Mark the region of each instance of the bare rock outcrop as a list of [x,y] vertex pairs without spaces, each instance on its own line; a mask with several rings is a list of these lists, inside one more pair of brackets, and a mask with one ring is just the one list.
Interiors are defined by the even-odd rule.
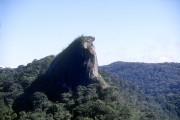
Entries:
[[108,86],[108,85],[103,79],[98,72],[98,65],[96,53],[93,43],[93,42],[95,39],[94,37],[90,36],[81,36],[76,39],[65,49],[58,55],[56,57],[50,66],[47,72],[47,74],[48,78],[56,83],[58,88],[61,89],[74,89],[79,85],[85,85],[83,86],[94,85],[99,86],[104,88]]
[[104,80],[98,72],[98,66],[96,53],[92,42],[96,39],[95,38],[91,36],[81,36],[76,39],[65,49],[58,55],[55,58],[50,65],[48,69],[45,74],[40,76],[34,81],[32,83],[24,92],[23,94],[22,94],[14,101],[13,108],[16,112],[24,111],[25,110],[27,111],[33,109],[33,105],[31,99],[31,98],[35,92],[41,92],[47,95],[50,100],[55,101],[59,100],[61,95],[61,93],[71,91],[76,91],[77,86],[81,85],[84,86],[96,87],[97,88],[103,89],[109,86]]

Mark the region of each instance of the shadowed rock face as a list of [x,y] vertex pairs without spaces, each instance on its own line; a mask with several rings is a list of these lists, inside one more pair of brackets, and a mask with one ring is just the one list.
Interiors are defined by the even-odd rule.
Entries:
[[86,86],[90,84],[97,85],[103,87],[103,88],[108,86],[99,74],[98,71],[98,67],[97,58],[94,46],[93,47],[93,42],[95,39],[94,37],[90,36],[81,36],[73,41],[67,48],[56,57],[50,66],[47,72],[47,75],[49,79],[56,83],[57,87],[60,89],[74,89],[79,85],[84,85]]
[[34,81],[32,83],[25,91],[22,95],[21,95],[14,101],[13,108],[16,112],[19,112],[25,110],[30,110],[34,107],[31,101],[31,96],[36,92],[42,92],[46,94],[50,100],[55,101],[59,100],[59,95],[63,92],[65,92],[71,90],[76,90],[77,85],[90,86],[95,87],[104,88],[108,87],[108,85],[103,79],[98,72],[98,66],[96,54],[95,49],[92,43],[95,39],[94,37],[90,36],[81,36],[73,41],[71,44],[58,55],[56,57],[51,64],[48,69],[45,75],[40,76]]

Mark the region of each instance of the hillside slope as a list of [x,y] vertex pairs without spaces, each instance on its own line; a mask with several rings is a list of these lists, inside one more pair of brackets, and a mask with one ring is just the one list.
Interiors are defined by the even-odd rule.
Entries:
[[130,82],[136,86],[144,93],[147,95],[155,98],[157,102],[159,102],[164,109],[164,110],[169,111],[175,116],[178,116],[180,119],[180,63],[143,63],[123,62],[116,62],[109,65],[99,67],[102,71],[103,70],[107,71],[120,78],[126,80]]
[[44,120],[93,120],[171,120],[169,119],[176,120],[170,113],[163,110],[161,106],[152,99],[145,96],[131,83],[113,76],[106,72],[102,71],[99,73],[97,64],[96,55],[92,44],[93,38],[81,36],[71,43],[68,47],[55,57],[53,56],[48,56],[42,59],[33,61],[25,66],[20,65],[19,67],[14,69],[8,68],[0,69],[0,119],[23,120],[35,120],[39,119]]
[[[25,111],[15,112],[12,108],[14,101],[28,89],[36,79],[39,76],[43,75],[47,71],[48,67],[54,59],[54,56],[48,56],[39,60],[35,60],[31,63],[26,66],[20,66],[14,69],[9,68],[5,68],[0,70],[0,105],[1,106],[0,111],[0,119],[6,118],[10,118],[14,120],[19,119],[30,119],[34,120],[39,119],[53,119],[51,120],[62,119],[66,120],[69,119],[74,119],[73,115],[75,111],[82,115],[79,119],[81,119],[83,115],[85,119],[92,118],[96,116],[101,114],[105,115],[109,110],[111,111],[116,108],[111,109],[115,105],[117,110],[121,113],[116,113],[107,120],[112,120],[114,116],[115,118],[122,117],[121,119],[126,120],[170,120],[171,117],[173,120],[178,120],[173,118],[172,116],[164,111],[159,104],[157,104],[154,100],[143,95],[135,86],[128,82],[111,75],[108,73],[100,70],[100,73],[106,82],[108,82],[111,86],[115,86],[104,90],[98,90],[98,92],[95,88],[79,86],[78,85],[77,92],[72,93],[72,91],[66,92],[61,94],[59,100],[54,102],[50,100],[45,93],[41,92],[36,92],[30,96],[30,102],[32,102],[33,108],[29,111]],[[91,112],[92,106],[97,114]],[[93,114],[93,116],[86,116],[90,114]],[[101,115],[102,118],[99,120],[105,120]],[[16,106],[16,109],[22,106]],[[103,103],[109,104],[108,106]],[[24,100],[20,101],[23,102]]]

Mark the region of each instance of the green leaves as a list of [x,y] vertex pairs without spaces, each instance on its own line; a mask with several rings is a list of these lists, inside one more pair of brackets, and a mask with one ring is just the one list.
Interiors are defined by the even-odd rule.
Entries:
[[32,95],[31,100],[34,107],[34,109],[40,108],[44,108],[47,103],[48,105],[48,99],[46,95],[44,93],[40,92],[36,92]]
[[69,110],[68,112],[64,106],[64,104],[60,103],[56,103],[52,105],[47,111],[48,115],[50,112],[53,116],[53,119],[56,120],[60,120],[58,119],[63,120],[70,120],[71,116],[72,116],[69,112]]
[[72,112],[74,116],[72,116],[76,119],[83,118],[90,118],[96,120],[107,120],[111,119],[111,120],[115,119],[119,117],[124,118],[124,120],[129,118],[131,117],[131,113],[129,108],[125,107],[123,109],[119,109],[124,105],[118,106],[122,103],[118,102],[118,100],[116,96],[115,98],[117,92],[115,88],[111,87],[104,89],[99,89],[88,87],[79,86],[77,90],[76,103],[77,103],[74,108]]
[[5,105],[3,100],[1,98],[0,101],[0,119],[3,120],[12,120],[17,117],[17,114],[15,113],[14,112],[10,106],[9,107]]

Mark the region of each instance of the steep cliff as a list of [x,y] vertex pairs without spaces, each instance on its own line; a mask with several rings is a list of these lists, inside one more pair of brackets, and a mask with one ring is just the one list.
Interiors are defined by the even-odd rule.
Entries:
[[31,100],[32,97],[35,92],[41,92],[47,95],[48,98],[52,101],[57,101],[61,99],[60,97],[61,93],[71,91],[73,92],[77,90],[78,85],[84,86],[95,87],[101,89],[103,89],[109,86],[104,80],[98,72],[97,56],[96,55],[95,49],[92,43],[95,39],[94,37],[90,36],[81,36],[76,39],[65,49],[58,55],[57,55],[49,66],[47,70],[44,75],[40,75],[37,79],[33,81],[29,87],[16,99],[13,105],[14,110],[18,112],[21,111],[26,110],[30,110],[33,108],[33,104]]
[[98,85],[99,86],[104,88],[108,86],[102,78],[98,72],[98,67],[97,58],[94,46],[93,47],[93,42],[95,39],[94,37],[90,36],[81,36],[76,39],[64,50],[56,57],[50,66],[47,72],[47,75],[48,79],[53,81],[57,84],[59,88],[66,89],[75,89],[78,85],[82,85],[86,86],[90,84]]

